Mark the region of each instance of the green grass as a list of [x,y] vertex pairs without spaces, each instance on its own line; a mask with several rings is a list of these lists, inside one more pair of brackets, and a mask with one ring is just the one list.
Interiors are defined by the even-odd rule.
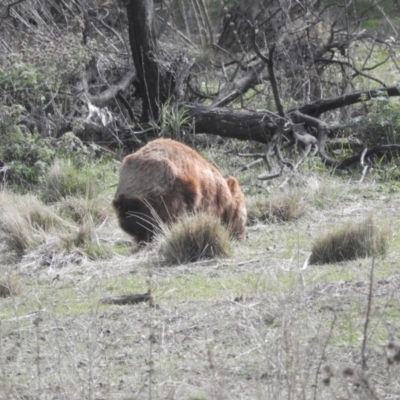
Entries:
[[123,255],[127,256],[132,253],[132,244],[115,244],[112,249],[116,254]]

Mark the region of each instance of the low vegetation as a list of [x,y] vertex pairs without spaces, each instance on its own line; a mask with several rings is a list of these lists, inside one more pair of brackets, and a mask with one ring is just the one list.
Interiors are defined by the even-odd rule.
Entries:
[[21,287],[18,279],[16,275],[15,274],[7,273],[6,275],[1,278],[0,279],[0,298],[5,297],[16,296],[21,293]]
[[335,263],[359,258],[383,255],[386,253],[388,246],[389,233],[386,228],[383,232],[377,225],[371,216],[360,222],[351,222],[341,227],[335,228],[321,236],[316,238],[313,244],[310,260],[310,264],[322,264]]
[[252,224],[259,222],[274,223],[282,223],[296,220],[305,214],[307,207],[303,197],[301,191],[289,190],[291,191],[279,192],[270,196],[266,193],[265,195],[259,195],[249,200],[247,204],[249,222]]
[[20,258],[29,252],[34,253],[37,249],[41,249],[41,256],[37,256],[38,261],[45,259],[51,254],[54,259],[54,253],[62,253],[66,251],[70,253],[81,252],[92,258],[110,257],[111,253],[104,242],[100,242],[96,232],[99,226],[105,223],[109,211],[109,206],[105,207],[103,203],[77,198],[65,198],[60,204],[46,205],[35,195],[19,195],[3,190],[0,194],[0,235],[6,251],[13,252]]
[[71,160],[59,159],[55,159],[47,170],[44,179],[43,188],[41,196],[46,203],[58,201],[65,198],[82,196],[91,199],[95,197],[96,193],[96,181],[90,172],[90,171],[82,173],[81,169],[77,168]]
[[205,259],[224,258],[231,256],[232,252],[232,246],[230,236],[228,230],[222,226],[218,218],[206,213],[198,213],[186,216],[170,227],[162,227],[158,240],[162,262],[167,265],[185,264]]

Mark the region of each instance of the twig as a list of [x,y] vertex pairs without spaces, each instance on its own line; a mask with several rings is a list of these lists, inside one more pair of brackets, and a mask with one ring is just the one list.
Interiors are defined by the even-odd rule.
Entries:
[[247,164],[243,165],[241,169],[239,170],[242,172],[250,169],[251,168],[255,167],[264,162],[264,158],[259,158]]
[[156,39],[159,40],[167,25],[168,21],[170,18],[176,6],[177,2],[177,0],[173,0],[172,4],[170,5],[167,13],[156,35]]
[[281,176],[282,172],[284,167],[282,165],[281,168],[279,172],[270,174],[262,174],[257,176],[257,179],[262,181],[267,180],[273,179],[278,177]]
[[[168,21],[166,24],[166,26],[176,33],[189,45],[193,48],[197,47],[196,46],[191,40],[180,31],[172,26],[171,25]],[[155,17],[162,22],[163,22],[163,20],[160,16],[156,14]]]
[[368,150],[368,148],[365,148],[362,153],[361,156],[360,160],[360,164],[363,168],[363,172],[361,177],[359,181],[359,183],[362,183],[365,177],[368,170],[368,165],[365,165],[364,160],[366,154]]
[[152,297],[150,293],[148,292],[149,293],[141,294],[135,294],[118,296],[114,297],[110,297],[104,298],[100,300],[100,303],[105,304],[126,305],[130,305],[137,304],[143,302],[148,302],[151,307],[155,304]]
[[6,4],[6,9],[2,16],[1,14],[0,17],[0,19],[5,19],[9,17],[11,8],[16,5],[26,0],[16,0],[16,1],[7,5]]
[[361,351],[361,359],[362,369],[365,370],[367,369],[366,352],[367,339],[368,327],[370,319],[372,301],[373,291],[373,282],[375,262],[375,257],[372,257],[372,261],[370,273],[369,288],[367,302],[367,309],[365,319],[363,335],[363,339]]

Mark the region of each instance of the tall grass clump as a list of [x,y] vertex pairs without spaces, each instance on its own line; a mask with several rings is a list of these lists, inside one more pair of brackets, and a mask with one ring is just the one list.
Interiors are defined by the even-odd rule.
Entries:
[[26,250],[35,246],[42,240],[42,236],[41,232],[52,230],[54,226],[60,224],[57,218],[36,196],[30,195],[15,195],[8,192],[4,191],[0,193],[0,229],[1,235],[9,250],[14,251],[21,256]]
[[0,298],[3,297],[7,297],[14,296],[20,294],[21,290],[21,286],[16,276],[16,275],[8,273],[7,275],[0,277]]
[[79,196],[77,197],[70,197],[64,198],[55,204],[58,213],[64,217],[76,223],[80,223],[90,216],[95,224],[100,224],[112,214],[112,211],[109,199],[104,197],[97,197],[93,199],[89,199],[85,197]]
[[160,248],[160,254],[164,264],[168,265],[189,263],[204,259],[211,259],[219,257],[229,257],[232,253],[232,247],[230,235],[228,231],[220,222],[218,218],[206,213],[198,213],[184,216],[177,222],[170,227],[162,226],[157,238]]
[[42,194],[42,198],[46,203],[58,201],[69,196],[85,196],[92,199],[96,193],[96,181],[90,171],[86,171],[85,169],[78,169],[71,160],[55,159],[51,166],[49,167],[45,176]]
[[[72,213],[76,213],[76,220],[57,209],[56,205],[46,205],[34,195],[19,195],[4,191],[0,195],[0,239],[6,246],[7,250],[15,253],[19,256],[26,256],[29,252],[33,258],[36,254],[37,261],[50,255],[53,260],[56,254],[86,254],[89,258],[96,259],[112,256],[108,246],[102,243],[97,236],[95,231],[96,227],[95,222],[101,222],[105,217],[101,218],[100,214],[104,211],[98,211],[99,216],[92,217],[92,213],[95,206],[88,200],[86,208],[82,198],[68,204],[73,208]],[[64,207],[68,207],[65,199]]]
[[353,222],[325,234],[315,240],[312,247],[312,252],[310,259],[310,264],[323,264],[339,262],[365,257],[382,255],[386,253],[389,242],[389,235],[388,231],[379,229],[376,225],[373,218],[370,216],[363,221],[358,223]]
[[290,191],[290,192],[279,193],[268,198],[266,197],[256,197],[248,201],[247,204],[248,219],[251,225],[258,222],[281,223],[296,220],[305,214],[306,208],[301,196],[300,193],[294,193]]

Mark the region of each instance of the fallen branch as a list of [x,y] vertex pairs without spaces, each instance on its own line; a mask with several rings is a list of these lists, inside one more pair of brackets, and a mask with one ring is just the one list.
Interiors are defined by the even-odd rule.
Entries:
[[400,90],[396,85],[391,87],[385,87],[378,89],[368,89],[325,100],[318,100],[295,109],[290,110],[289,113],[297,111],[310,116],[317,117],[326,112],[339,108],[366,101],[382,96],[382,94],[392,97],[400,96]]
[[111,100],[117,97],[117,96],[121,91],[125,91],[132,83],[136,77],[136,71],[130,70],[125,75],[117,84],[112,85],[101,93],[97,95],[91,95],[89,92],[89,86],[87,81],[83,82],[84,92],[82,98],[87,100],[87,101],[100,107],[106,104]]
[[154,305],[154,301],[150,293],[148,292],[149,293],[141,294],[135,294],[118,296],[114,297],[110,297],[104,298],[100,300],[100,303],[105,304],[128,305],[137,304],[143,302],[148,302],[151,307],[155,306]]

